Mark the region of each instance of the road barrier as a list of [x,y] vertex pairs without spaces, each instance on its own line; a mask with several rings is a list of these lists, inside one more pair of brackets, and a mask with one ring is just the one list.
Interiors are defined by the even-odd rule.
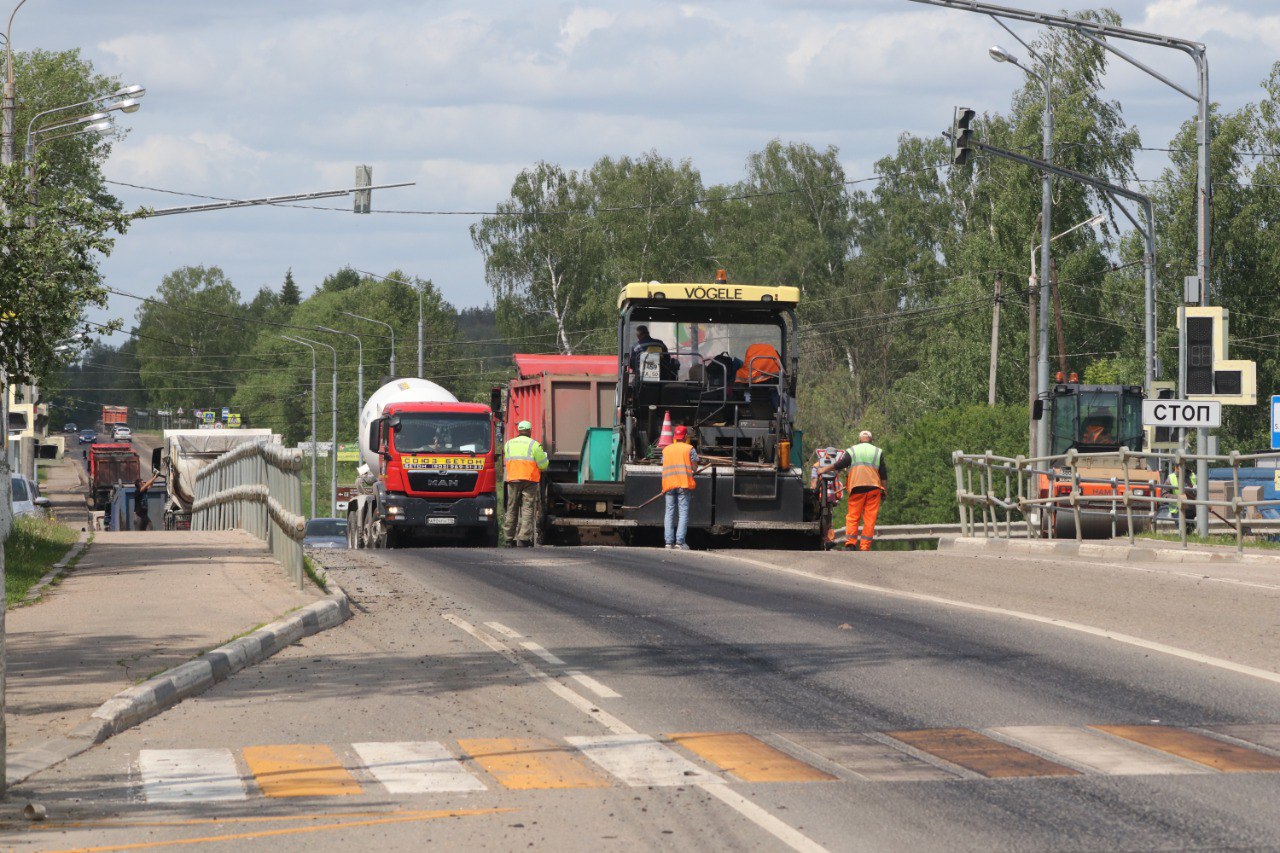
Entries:
[[[1181,452],[1138,452],[1123,448],[1110,453],[1081,453],[1073,449],[1062,455],[1043,457],[1004,457],[992,454],[953,453],[960,526],[963,535],[1000,538],[1049,536],[1066,527],[1074,528],[1074,539],[1081,540],[1087,532],[1126,535],[1132,544],[1137,528],[1159,529],[1162,524],[1179,533],[1183,548],[1187,547],[1187,525],[1179,523],[1192,507],[1217,517],[1216,530],[1234,532],[1238,551],[1242,551],[1245,532],[1280,531],[1280,520],[1246,517],[1250,510],[1280,506],[1277,500],[1242,497],[1240,469],[1265,461],[1280,464],[1280,452],[1251,454],[1201,455]],[[1178,472],[1178,482],[1185,485],[1200,460],[1206,460],[1211,468],[1231,468],[1231,481],[1223,481],[1223,496],[1214,499],[1210,482],[1202,485],[1191,498],[1185,486],[1176,494],[1160,471]]]
[[246,443],[238,446],[219,457],[196,474],[196,493],[192,511],[192,530],[226,530],[240,528],[263,540],[301,590],[304,584],[302,541],[305,531],[305,520],[301,513],[301,476],[302,456],[299,451],[269,444]]

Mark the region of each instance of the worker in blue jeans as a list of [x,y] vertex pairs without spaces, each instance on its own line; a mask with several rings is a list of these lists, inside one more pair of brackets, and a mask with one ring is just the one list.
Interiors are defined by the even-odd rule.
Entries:
[[673,442],[663,449],[662,488],[665,503],[664,532],[665,548],[670,549],[690,550],[686,540],[691,492],[696,488],[694,473],[698,458],[696,451],[687,440],[687,427],[682,425],[674,427]]

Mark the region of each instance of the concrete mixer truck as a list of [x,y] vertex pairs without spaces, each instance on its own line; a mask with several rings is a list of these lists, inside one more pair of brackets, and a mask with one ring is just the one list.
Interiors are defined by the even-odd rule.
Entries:
[[415,544],[468,542],[496,546],[498,539],[495,450],[495,420],[490,406],[459,402],[453,394],[427,379],[407,378],[390,381],[370,396],[360,415],[358,441],[361,461],[357,483],[357,495],[348,502],[348,546],[355,548],[389,548]]

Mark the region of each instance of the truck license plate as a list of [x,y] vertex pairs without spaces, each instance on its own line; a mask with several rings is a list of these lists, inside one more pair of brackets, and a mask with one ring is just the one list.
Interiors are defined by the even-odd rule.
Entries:
[[451,525],[455,524],[455,519],[451,517],[432,517],[427,519],[427,523],[430,525]]

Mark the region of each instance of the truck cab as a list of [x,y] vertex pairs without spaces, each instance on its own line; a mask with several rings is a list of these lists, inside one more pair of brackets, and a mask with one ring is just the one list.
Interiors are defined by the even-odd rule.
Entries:
[[[378,448],[379,469],[376,486],[376,516],[365,521],[369,540],[361,545],[394,547],[414,538],[473,539],[496,545],[497,529],[495,446],[495,425],[491,410],[487,405],[457,402],[401,402],[388,405],[381,416],[370,423],[369,446]],[[363,531],[357,530],[349,534],[354,541]]]

